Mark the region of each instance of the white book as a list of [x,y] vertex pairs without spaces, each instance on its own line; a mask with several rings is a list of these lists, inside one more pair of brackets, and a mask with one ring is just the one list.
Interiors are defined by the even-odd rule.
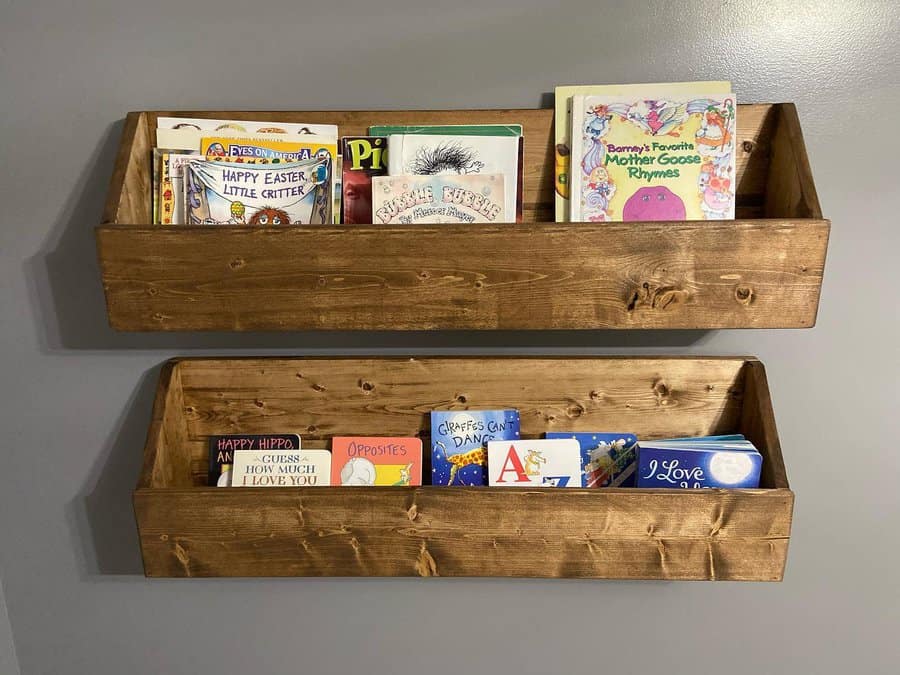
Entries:
[[582,487],[581,451],[579,442],[573,438],[563,439],[508,440],[488,441],[487,448],[489,486],[548,487]]
[[509,220],[515,220],[516,207],[519,145],[520,137],[513,137],[398,134],[388,137],[388,174],[392,176],[407,175],[464,174],[503,174],[505,211]]
[[285,135],[298,134],[310,134],[330,136],[338,136],[338,125],[237,120],[173,117],[158,117],[157,122],[157,129],[192,129],[200,131],[230,131],[242,134],[273,133]]

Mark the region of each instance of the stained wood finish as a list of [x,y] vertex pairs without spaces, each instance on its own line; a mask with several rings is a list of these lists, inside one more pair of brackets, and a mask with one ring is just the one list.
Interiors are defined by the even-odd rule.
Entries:
[[830,226],[821,216],[794,108],[787,104],[738,106],[738,221],[605,224],[528,222],[516,225],[362,226],[255,228],[150,226],[149,153],[158,114],[334,122],[347,134],[363,133],[369,123],[520,122],[525,131],[525,221],[549,220],[552,209],[552,110],[529,110],[364,112],[240,112],[130,113],[104,219],[96,233],[110,322],[118,330],[513,329],[681,328],[800,328],[814,325]]
[[[762,365],[751,358],[428,358],[187,359],[170,363],[164,370],[145,452],[145,467],[134,498],[146,574],[153,576],[519,576],[648,579],[778,580],[783,576],[794,496],[789,490]],[[548,430],[614,428],[634,431],[644,438],[742,431],[755,440],[764,457],[763,489],[690,491],[618,489],[578,490],[478,488],[317,488],[227,489],[203,487],[208,434],[298,431],[307,447],[325,447],[324,438],[339,434],[413,434],[427,437],[430,409],[473,409],[503,405],[521,409],[523,435],[536,436]]]

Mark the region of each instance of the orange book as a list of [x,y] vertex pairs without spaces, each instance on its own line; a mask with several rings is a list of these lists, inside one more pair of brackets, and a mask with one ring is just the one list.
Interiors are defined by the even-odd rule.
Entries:
[[332,485],[422,486],[422,439],[411,437],[333,437],[332,442]]

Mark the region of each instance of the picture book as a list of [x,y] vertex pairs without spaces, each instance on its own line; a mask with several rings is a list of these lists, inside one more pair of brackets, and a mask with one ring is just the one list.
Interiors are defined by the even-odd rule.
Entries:
[[710,82],[661,83],[649,84],[593,85],[558,86],[555,90],[555,108],[554,113],[555,135],[555,218],[557,222],[571,221],[569,206],[569,170],[571,150],[572,98],[577,95],[627,96],[637,97],[644,96],[657,97],[672,96],[676,97],[702,90],[709,93],[726,94],[731,93],[731,83],[726,81]]
[[522,136],[522,126],[517,124],[510,125],[498,124],[482,124],[478,125],[386,125],[370,126],[369,133],[373,136],[388,136],[396,134],[458,135],[479,136]]
[[279,164],[236,164],[232,162],[208,161],[202,158],[190,160],[185,166],[184,182],[185,204],[185,220],[186,224],[278,225],[301,224],[331,224],[332,198],[328,178],[330,160],[325,156],[304,161]]
[[208,484],[212,486],[230,486],[231,473],[233,462],[233,454],[235,450],[299,450],[301,442],[300,436],[296,434],[238,434],[234,435],[213,435],[208,438]]
[[[160,202],[164,191],[170,187],[169,164],[170,158],[177,155],[199,154],[187,150],[160,148],[154,148],[152,152],[152,218],[154,224],[167,224],[160,206]],[[171,207],[168,213],[170,223],[172,211]],[[168,198],[172,197],[171,192]]]
[[517,207],[519,194],[520,150],[521,138],[515,137],[408,134],[397,134],[388,137],[388,175],[393,176],[406,175],[503,174],[505,214],[509,221],[521,219],[521,209]]
[[489,486],[582,487],[581,449],[577,440],[570,438],[565,439],[546,439],[507,441],[492,440],[487,443]]
[[387,174],[386,153],[387,140],[383,137],[369,136],[367,137],[345,137],[341,139],[342,173],[342,184],[341,188],[343,197],[341,222],[348,224],[367,224],[373,222],[372,197],[372,176],[382,176]]
[[338,133],[338,125],[298,123],[216,119],[173,117],[158,117],[157,122],[157,129],[164,129],[204,131],[221,131],[245,135],[250,134],[312,134],[337,137]]
[[358,485],[417,486],[422,485],[422,459],[423,452],[421,439],[413,437],[333,437],[332,442],[332,485]]
[[295,450],[234,450],[231,487],[297,487],[328,486],[331,481],[331,453],[326,450],[319,449]]
[[573,438],[579,443],[581,454],[582,487],[634,487],[635,477],[637,436],[629,433],[593,433],[547,432],[544,436],[548,439]]
[[673,442],[659,441],[647,441],[639,443],[636,487],[643,488],[755,488],[759,485],[762,462],[762,457],[750,441],[691,441],[683,442],[677,440]]
[[519,440],[520,420],[518,410],[486,410],[476,411],[464,410],[460,411],[431,411],[432,485],[487,485],[487,442],[494,440]]
[[468,175],[443,174],[422,176],[372,176],[372,223],[384,224],[433,223],[505,223],[504,176],[497,174],[472,174]]
[[202,157],[199,153],[180,151],[176,153],[163,153],[161,157],[161,178],[158,196],[160,219],[160,224],[184,224],[184,194],[183,190],[184,166],[188,161]]
[[634,99],[575,96],[573,100],[572,162],[570,210],[572,221],[606,222],[612,220],[627,221],[729,219],[734,217],[736,107],[733,95],[697,94],[678,99]]

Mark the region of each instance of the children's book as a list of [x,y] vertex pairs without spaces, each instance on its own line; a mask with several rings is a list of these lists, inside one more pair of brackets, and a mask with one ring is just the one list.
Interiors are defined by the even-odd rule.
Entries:
[[582,487],[581,449],[577,440],[570,438],[565,439],[546,439],[507,441],[488,441],[488,451],[489,486]]
[[386,125],[370,126],[369,133],[373,136],[388,136],[396,134],[458,135],[481,136],[522,136],[522,126],[518,124],[507,125],[499,124],[483,124],[479,125]]
[[209,467],[208,472],[208,485],[213,486],[229,486],[235,450],[299,450],[301,442],[300,436],[296,434],[236,434],[234,435],[214,435],[209,437],[208,444]]
[[750,441],[701,441],[682,442],[648,441],[639,443],[636,486],[640,488],[656,487],[665,488],[755,488],[759,486],[762,462],[762,457]]
[[232,475],[230,487],[302,487],[329,486],[331,478],[331,453],[326,450],[309,449],[305,450],[234,450]]
[[519,440],[520,420],[518,410],[488,410],[476,411],[464,410],[460,411],[431,411],[432,485],[487,485],[487,443],[493,440]]
[[[170,187],[169,162],[170,158],[179,155],[199,154],[187,150],[160,148],[154,148],[152,152],[152,216],[154,224],[170,224],[172,215],[172,208],[165,214],[160,206],[164,191]],[[172,199],[171,190],[167,198]],[[166,222],[166,214],[170,220]],[[162,187],[165,182],[167,187]]]
[[158,117],[157,122],[157,129],[164,129],[204,131],[220,131],[244,135],[251,134],[311,134],[337,137],[338,129],[337,125],[298,123],[216,119],[171,117]]
[[321,157],[300,162],[260,164],[209,161],[204,158],[193,159],[185,165],[185,223],[194,225],[207,224],[257,225],[330,224],[332,199],[328,178],[329,157]]
[[504,195],[505,187],[504,175],[496,174],[478,174],[464,175],[449,174],[422,176],[372,176],[372,223],[382,224],[435,223],[506,223]]
[[383,137],[369,136],[367,137],[345,137],[341,139],[342,171],[342,213],[341,222],[348,224],[367,224],[373,222],[372,197],[372,177],[386,175],[387,171],[387,140]]
[[548,439],[573,438],[579,443],[581,454],[582,487],[634,487],[635,477],[637,436],[629,433],[593,433],[547,432],[544,436]]
[[184,151],[173,153],[164,152],[161,156],[160,182],[158,196],[160,224],[184,224],[184,167],[189,160],[201,158],[201,154]]
[[410,437],[333,437],[332,442],[332,485],[363,485],[418,486],[422,484],[422,442],[420,438]]
[[440,175],[503,174],[505,214],[509,220],[522,218],[517,203],[519,193],[520,149],[522,139],[518,137],[410,134],[396,134],[388,137],[388,172],[389,176],[412,175]]
[[604,96],[574,96],[573,101],[572,160],[570,209],[573,221],[605,222],[612,220],[627,221],[729,219],[734,217],[735,122],[736,108],[733,95],[696,93],[676,99],[621,98]]
[[646,84],[557,86],[555,92],[555,216],[557,222],[571,221],[569,206],[569,174],[571,150],[572,112],[572,98],[577,95],[598,95],[622,97],[663,97],[672,96],[677,97],[701,90],[711,93],[727,94],[731,92],[731,83],[726,81],[709,82],[664,83]]

